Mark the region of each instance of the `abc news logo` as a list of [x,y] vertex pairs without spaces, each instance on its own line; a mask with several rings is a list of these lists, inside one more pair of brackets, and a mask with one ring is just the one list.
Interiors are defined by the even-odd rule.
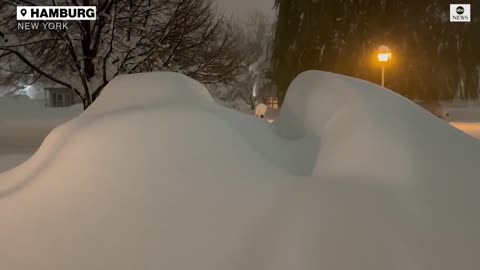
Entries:
[[451,4],[450,7],[450,22],[470,22],[471,20],[471,8],[470,4]]

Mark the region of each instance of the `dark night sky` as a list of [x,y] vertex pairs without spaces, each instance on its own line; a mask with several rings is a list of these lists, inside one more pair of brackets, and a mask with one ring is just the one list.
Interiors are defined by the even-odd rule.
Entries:
[[255,9],[261,10],[272,15],[273,17],[274,12],[272,8],[275,0],[213,0],[216,1],[221,9],[225,10],[226,14],[233,14],[236,16],[241,17],[250,12],[248,11],[257,10]]

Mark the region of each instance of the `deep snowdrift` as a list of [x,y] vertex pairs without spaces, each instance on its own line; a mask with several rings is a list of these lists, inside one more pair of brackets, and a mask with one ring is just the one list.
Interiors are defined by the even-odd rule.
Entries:
[[179,74],[157,73],[123,76],[115,79],[107,86],[97,102],[82,115],[54,130],[32,158],[15,169],[0,175],[0,269],[19,270],[147,269],[194,270],[228,269],[289,270],[293,269],[358,270],[424,270],[479,269],[479,190],[477,161],[480,154],[479,143],[418,108],[401,97],[366,82],[323,72],[309,72],[300,76],[292,85],[284,108],[274,128],[259,120],[216,105],[202,85]]
[[75,117],[83,111],[82,105],[77,105],[67,108],[46,108],[43,100],[32,100],[25,96],[14,96],[12,97],[0,97],[0,154],[7,153],[17,152],[18,149],[34,149],[38,147],[51,130],[60,124]]
[[0,173],[19,164],[20,164],[33,154],[53,128],[75,117],[83,111],[82,105],[77,105],[67,108],[46,108],[43,100],[32,100],[26,96],[10,96],[8,97],[0,97]]
[[457,104],[459,103],[455,103],[451,104],[446,104],[444,105],[448,111],[450,116],[449,119],[450,120],[457,122],[480,122],[480,104],[478,103],[469,104],[467,103],[463,103]]
[[284,136],[291,138],[301,138],[305,136],[316,136],[320,143],[317,150],[318,156],[314,166],[313,175],[319,175],[325,172],[352,176],[365,175],[385,183],[407,185],[411,183],[416,189],[420,183],[435,181],[437,186],[440,182],[450,186],[452,177],[466,179],[479,176],[477,159],[480,153],[480,144],[472,138],[447,124],[401,96],[370,83],[352,78],[321,72],[304,72],[293,82],[280,116],[276,121],[276,130]]
[[451,125],[459,129],[473,137],[478,139],[479,141],[480,139],[480,122],[450,122],[450,126]]

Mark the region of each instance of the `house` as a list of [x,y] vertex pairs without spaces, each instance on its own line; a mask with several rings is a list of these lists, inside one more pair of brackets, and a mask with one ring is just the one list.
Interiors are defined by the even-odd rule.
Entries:
[[75,94],[73,90],[68,88],[44,88],[45,96],[45,106],[48,107],[68,107],[73,105],[76,104],[75,99]]

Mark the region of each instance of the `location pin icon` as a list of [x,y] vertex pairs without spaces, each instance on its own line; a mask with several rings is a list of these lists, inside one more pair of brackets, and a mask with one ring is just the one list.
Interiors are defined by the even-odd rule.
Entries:
[[27,14],[27,10],[25,9],[21,9],[20,12],[23,17]]

